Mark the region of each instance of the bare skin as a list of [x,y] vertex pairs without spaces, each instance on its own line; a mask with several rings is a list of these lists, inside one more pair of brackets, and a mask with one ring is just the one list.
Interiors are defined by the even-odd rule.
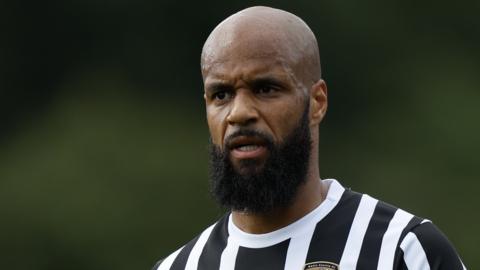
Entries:
[[[306,215],[318,206],[325,198],[328,188],[321,184],[318,160],[319,125],[325,115],[327,107],[327,87],[321,76],[320,62],[317,43],[314,35],[303,21],[291,13],[266,7],[253,7],[241,11],[231,16],[217,26],[210,35],[203,48],[201,60],[208,125],[213,143],[224,149],[224,139],[241,127],[249,127],[272,136],[276,144],[282,142],[298,123],[302,116],[306,99],[310,102],[309,121],[312,143],[306,182],[299,189],[292,203],[288,207],[274,210],[268,213],[253,214],[247,211],[233,211],[232,215],[234,224],[245,232],[258,234],[271,232],[286,226]],[[232,152],[229,157],[234,167],[239,169],[238,164],[242,159],[253,158],[263,161],[268,157],[268,150],[259,147],[253,150]],[[248,142],[252,138],[243,138]]]

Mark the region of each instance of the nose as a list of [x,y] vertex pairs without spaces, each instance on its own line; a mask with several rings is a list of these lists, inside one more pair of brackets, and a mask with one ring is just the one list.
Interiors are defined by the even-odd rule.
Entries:
[[240,125],[244,126],[256,122],[258,119],[258,112],[253,99],[246,91],[239,90],[236,94],[233,101],[231,106],[232,106],[228,116],[227,115],[227,120],[228,124],[233,125]]

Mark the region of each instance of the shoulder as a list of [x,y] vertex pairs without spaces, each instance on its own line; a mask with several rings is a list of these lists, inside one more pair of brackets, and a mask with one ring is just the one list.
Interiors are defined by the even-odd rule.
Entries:
[[227,238],[223,236],[226,230],[226,225],[228,218],[228,214],[207,228],[186,244],[169,255],[158,261],[151,270],[184,269],[187,264],[189,260],[194,261],[198,261],[189,258],[199,258],[202,254],[202,249],[207,243],[221,241],[222,238]]
[[404,236],[399,243],[399,252],[401,256],[401,263],[408,267],[407,269],[420,269],[420,265],[428,265],[430,269],[461,270],[466,269],[461,260],[457,252],[451,243],[442,231],[431,222],[427,220],[423,220],[422,222],[409,230]]
[[[372,218],[372,222],[380,222],[384,219],[386,229],[382,241],[382,246],[380,254],[380,262],[384,261],[384,258],[395,254],[394,261],[395,269],[421,269],[444,270],[461,270],[466,269],[454,247],[442,231],[429,220],[419,217],[404,210],[381,201],[377,201],[376,210]],[[397,244],[391,245],[392,242]]]
[[[429,220],[417,216],[397,207],[371,197],[369,195],[356,193],[347,189],[345,193],[348,196],[361,196],[353,225],[356,225],[355,220],[369,217],[364,234],[362,255],[367,255],[373,258],[374,256],[370,253],[375,253],[378,260],[379,269],[390,269],[393,262],[394,269],[421,269],[444,270],[461,270],[466,269],[454,247],[444,234]],[[379,250],[378,253],[371,250]]]

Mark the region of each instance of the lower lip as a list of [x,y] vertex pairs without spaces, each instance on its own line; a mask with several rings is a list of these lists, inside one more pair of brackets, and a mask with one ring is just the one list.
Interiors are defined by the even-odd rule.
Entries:
[[253,150],[247,151],[242,151],[237,149],[233,149],[231,152],[231,153],[234,158],[241,159],[249,159],[258,158],[262,156],[266,153],[266,147],[262,146],[259,147]]

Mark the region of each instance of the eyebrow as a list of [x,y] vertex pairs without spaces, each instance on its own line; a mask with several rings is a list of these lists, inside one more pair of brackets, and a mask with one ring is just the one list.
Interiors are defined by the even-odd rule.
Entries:
[[[247,80],[246,83],[248,86],[254,88],[267,85],[271,85],[281,87],[285,87],[285,82],[271,75],[262,75],[249,80]],[[229,91],[233,90],[234,86],[228,82],[219,80],[209,83],[205,85],[205,93],[214,93],[220,91]]]
[[222,81],[216,81],[218,82],[213,82],[206,85],[205,90],[206,93],[214,93],[223,90],[232,90],[233,88],[234,87],[230,84]]
[[260,76],[256,78],[255,77],[252,81],[248,82],[249,85],[253,87],[256,87],[268,85],[272,85],[282,87],[284,87],[285,83],[273,76],[269,75],[265,76]]

